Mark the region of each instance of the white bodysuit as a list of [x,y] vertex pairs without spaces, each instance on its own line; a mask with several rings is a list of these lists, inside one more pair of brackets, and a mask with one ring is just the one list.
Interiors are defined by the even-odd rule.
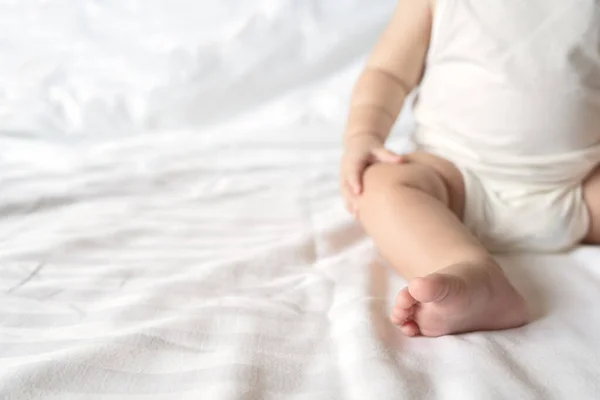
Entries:
[[490,251],[512,250],[559,251],[575,246],[586,235],[589,225],[589,214],[582,196],[582,181],[600,161],[600,0],[437,0],[431,42],[424,75],[415,104],[414,112],[418,127],[413,138],[417,147],[452,161],[463,174],[466,192],[465,223]]

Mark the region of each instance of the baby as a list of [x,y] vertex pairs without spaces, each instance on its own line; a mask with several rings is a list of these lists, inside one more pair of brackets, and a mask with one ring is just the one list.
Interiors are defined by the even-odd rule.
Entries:
[[[526,323],[528,317],[523,297],[515,290],[489,252],[521,250],[552,252],[567,250],[581,243],[600,244],[600,147],[600,0],[437,0],[400,0],[390,23],[372,53],[353,93],[341,167],[341,188],[348,210],[359,220],[385,259],[410,283],[396,297],[390,320],[407,335],[437,336],[470,331],[509,329]],[[416,151],[400,156],[383,146],[408,94],[418,88],[414,109],[417,127],[412,137]]]

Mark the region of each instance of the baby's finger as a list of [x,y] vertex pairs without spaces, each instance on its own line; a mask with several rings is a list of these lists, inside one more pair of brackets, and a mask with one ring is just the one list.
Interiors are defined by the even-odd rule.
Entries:
[[345,183],[342,189],[342,196],[344,203],[346,209],[348,213],[352,213],[352,207],[351,196],[349,190],[346,186]]
[[354,204],[351,200],[346,200],[346,209],[349,214],[353,217],[355,218],[356,214],[356,210]]
[[342,190],[342,194],[344,201],[345,206],[347,211],[351,214],[354,215],[355,211],[355,203],[352,189],[347,181],[344,181]]
[[353,195],[360,195],[362,192],[362,176],[364,169],[363,163],[356,163],[353,167],[349,172],[347,177],[347,181]]
[[373,154],[376,158],[378,161],[386,163],[401,163],[405,161],[404,157],[395,153],[384,148],[380,148],[382,149],[377,149],[373,150]]

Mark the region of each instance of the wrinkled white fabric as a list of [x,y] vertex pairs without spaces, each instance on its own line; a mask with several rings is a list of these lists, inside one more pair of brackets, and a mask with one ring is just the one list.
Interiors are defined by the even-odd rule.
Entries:
[[[405,339],[385,320],[392,300],[404,282],[384,267],[366,236],[344,212],[336,189],[340,139],[350,89],[365,55],[389,16],[393,0],[362,1],[222,0],[218,1],[162,0],[0,0],[0,351],[0,399],[337,399],[590,399],[599,393],[600,274],[597,248],[584,248],[563,256],[502,258],[502,264],[530,302],[536,321],[525,328],[499,333],[481,333],[435,339]],[[410,119],[402,119],[393,146],[401,150]]]

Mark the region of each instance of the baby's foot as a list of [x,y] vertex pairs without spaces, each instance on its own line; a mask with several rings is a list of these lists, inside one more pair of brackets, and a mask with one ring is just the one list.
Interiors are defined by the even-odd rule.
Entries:
[[464,332],[508,329],[520,326],[527,322],[527,314],[524,298],[511,286],[500,267],[490,262],[489,265],[457,264],[422,278],[417,278],[411,281],[408,286],[397,295],[394,308],[391,315],[391,321],[400,327],[404,334],[411,336],[421,335],[433,337]]

